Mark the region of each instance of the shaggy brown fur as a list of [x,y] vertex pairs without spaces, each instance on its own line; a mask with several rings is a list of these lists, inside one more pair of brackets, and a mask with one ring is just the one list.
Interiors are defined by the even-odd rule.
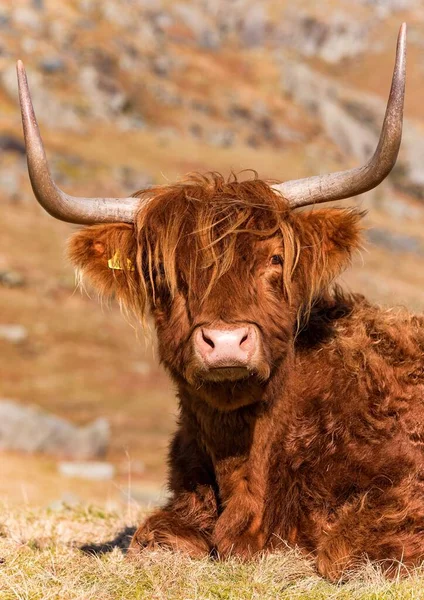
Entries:
[[[418,564],[424,557],[424,318],[378,309],[358,295],[350,296],[330,286],[332,281],[348,264],[352,253],[358,246],[360,213],[354,210],[327,208],[309,212],[295,212],[262,180],[239,182],[215,175],[193,177],[179,184],[148,190],[150,200],[140,209],[134,226],[123,224],[101,225],[85,228],[71,239],[70,255],[77,268],[104,295],[114,295],[140,318],[150,309],[158,335],[160,357],[178,387],[180,419],[169,453],[169,486],[173,496],[166,506],[152,515],[136,532],[131,547],[132,554],[159,544],[200,556],[216,552],[221,558],[233,554],[245,557],[277,547],[288,541],[316,554],[319,573],[335,580],[364,555],[389,565],[402,561],[408,566]],[[241,323],[253,323],[260,333],[260,362],[248,378],[229,382],[204,381],[193,346],[193,334],[197,327],[210,324],[228,327]],[[111,270],[106,263],[111,256],[119,257],[122,270]],[[282,265],[271,259],[281,255]]]

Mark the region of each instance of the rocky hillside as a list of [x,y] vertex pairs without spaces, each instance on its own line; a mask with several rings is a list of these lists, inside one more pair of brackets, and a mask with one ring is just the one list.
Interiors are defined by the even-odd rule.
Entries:
[[[401,21],[408,21],[408,73],[405,131],[399,162],[387,183],[357,201],[369,209],[366,251],[344,279],[347,284],[360,289],[379,302],[405,304],[422,311],[424,276],[421,261],[424,254],[424,107],[424,10],[419,0],[325,0],[321,2],[256,0],[16,0],[0,3],[0,355],[0,396],[42,406],[81,426],[102,415],[111,423],[113,441],[107,457],[117,465],[118,480],[127,478],[128,455],[136,464],[139,481],[156,481],[163,476],[163,457],[175,410],[171,391],[149,348],[137,338],[115,308],[101,312],[95,301],[75,293],[73,273],[64,259],[64,242],[73,227],[50,219],[35,203],[28,184],[16,92],[15,61],[20,57],[26,65],[36,110],[55,178],[68,192],[87,195],[127,195],[149,184],[171,181],[189,171],[256,169],[261,177],[282,180],[353,166],[369,157],[377,140],[390,84],[397,32]],[[49,495],[69,489],[55,472],[54,463],[35,458],[30,466],[38,476],[21,492],[27,466],[14,454],[0,473],[0,489],[14,499],[41,500],[46,473],[50,473]]]
[[[14,162],[10,154],[22,154],[19,118],[16,109],[15,59],[20,56],[28,67],[37,112],[54,161],[55,172],[68,187],[94,183],[130,190],[196,169],[257,168],[262,176],[282,179],[342,166],[368,157],[377,139],[389,85],[397,30],[401,20],[409,21],[409,73],[405,139],[401,160],[391,182],[396,192],[424,198],[424,179],[421,169],[424,145],[421,134],[421,93],[424,14],[420,3],[409,0],[382,1],[362,0],[314,3],[303,0],[293,8],[292,3],[254,0],[171,2],[167,0],[114,1],[76,0],[19,0],[0,9],[0,104],[3,134],[1,146],[10,163]],[[2,178],[1,189],[8,195],[22,197],[22,185],[11,164]]]

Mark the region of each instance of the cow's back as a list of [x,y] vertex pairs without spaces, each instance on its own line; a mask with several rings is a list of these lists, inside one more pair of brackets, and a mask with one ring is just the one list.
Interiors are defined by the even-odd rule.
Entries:
[[317,331],[303,331],[299,337],[291,387],[281,404],[280,422],[286,421],[275,441],[269,471],[269,490],[267,496],[277,500],[267,514],[271,529],[286,539],[295,532],[301,545],[314,549],[323,532],[350,510],[355,513],[369,502],[380,504],[382,515],[386,509],[398,518],[407,504],[417,501],[419,514],[424,494],[424,317],[414,316],[403,310],[386,310],[371,305],[361,296],[352,296],[331,307],[327,316],[325,308],[311,317],[310,327],[317,327]]

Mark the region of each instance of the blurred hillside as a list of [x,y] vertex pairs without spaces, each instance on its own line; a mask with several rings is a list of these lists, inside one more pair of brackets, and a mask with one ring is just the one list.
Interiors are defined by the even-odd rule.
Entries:
[[[170,182],[190,171],[256,169],[261,177],[285,180],[353,166],[369,157],[376,145],[390,85],[397,32],[402,20],[408,23],[408,72],[404,140],[398,164],[389,179],[378,189],[356,200],[369,210],[366,250],[342,280],[380,302],[423,310],[424,202],[424,9],[420,0],[301,0],[295,4],[286,0],[199,0],[193,1],[149,0],[0,0],[0,325],[7,326],[0,338],[0,396],[38,404],[80,425],[100,415],[110,420],[113,436],[108,458],[117,468],[117,477],[110,484],[74,484],[81,498],[124,500],[129,469],[132,474],[132,491],[163,479],[165,450],[175,411],[172,388],[156,362],[151,346],[125,322],[116,307],[101,309],[95,300],[75,292],[74,275],[65,258],[65,240],[75,227],[52,220],[34,201],[28,182],[16,92],[15,62],[24,60],[44,141],[55,178],[67,192],[84,195],[128,195],[148,184]],[[0,457],[0,493],[6,493],[11,501],[48,502],[75,487],[57,474],[54,460],[3,453]]]

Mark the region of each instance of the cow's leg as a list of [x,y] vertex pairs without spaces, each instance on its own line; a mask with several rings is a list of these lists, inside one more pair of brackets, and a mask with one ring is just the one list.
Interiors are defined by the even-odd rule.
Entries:
[[264,549],[265,539],[265,535],[262,528],[262,519],[260,514],[246,502],[246,498],[236,498],[228,504],[228,505],[218,520],[213,535],[213,544],[217,551],[220,558],[226,558],[230,556],[235,556],[242,559],[247,559]]
[[424,502],[412,494],[396,494],[396,490],[391,492],[386,491],[387,498],[372,499],[372,493],[364,495],[344,510],[342,517],[324,533],[318,546],[317,567],[320,574],[334,581],[341,579],[347,571],[358,566],[365,557],[380,564],[389,576],[418,565],[424,560]]
[[152,514],[138,529],[134,535],[129,550],[129,555],[133,556],[145,550],[160,546],[166,547],[184,552],[194,557],[200,557],[209,554],[212,549],[212,532],[218,517],[218,510],[216,496],[216,484],[209,457],[204,454],[194,438],[189,436],[186,431],[180,430],[176,435],[170,448],[169,461],[170,468],[169,477],[169,487],[172,493],[172,498],[165,507]]
[[217,521],[213,533],[213,543],[220,557],[236,556],[243,559],[249,558],[253,555],[263,550],[265,541],[265,536],[263,528],[263,492],[254,476],[251,476],[243,466],[241,469],[232,471],[226,482],[223,476],[224,483],[220,489],[224,496],[225,507]]
[[221,449],[221,458],[215,464],[216,477],[219,487],[219,492],[223,509],[216,523],[213,534],[213,542],[219,557],[237,556],[242,559],[248,559],[252,556],[264,550],[267,537],[264,522],[265,492],[267,485],[269,462],[269,456],[273,432],[271,413],[266,419],[260,419],[251,423],[252,430],[246,429],[243,433],[243,437],[236,453],[233,447]]
[[210,554],[212,548],[211,541],[211,532],[216,519],[216,504],[212,490],[206,489],[191,493],[182,494],[170,502],[166,507],[155,512],[140,526],[134,535],[129,550],[129,555],[134,556],[145,550],[160,546],[186,553],[194,558],[198,558]]

